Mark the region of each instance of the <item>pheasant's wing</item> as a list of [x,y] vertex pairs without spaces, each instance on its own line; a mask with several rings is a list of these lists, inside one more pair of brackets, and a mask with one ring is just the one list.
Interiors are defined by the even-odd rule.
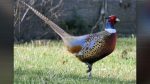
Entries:
[[105,46],[105,38],[106,40],[108,36],[109,37],[111,34],[105,31],[103,31],[98,33],[92,34],[87,38],[87,39],[83,47],[82,48],[76,55],[78,58],[83,59],[88,58],[94,56],[100,52],[101,52],[101,49],[102,51],[104,44]]

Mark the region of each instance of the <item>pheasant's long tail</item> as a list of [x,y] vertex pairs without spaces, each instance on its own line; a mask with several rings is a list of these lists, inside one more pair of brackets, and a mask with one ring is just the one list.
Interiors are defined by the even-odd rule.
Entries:
[[19,1],[28,7],[30,9],[40,18],[44,21],[45,21],[45,23],[49,25],[63,40],[66,36],[70,36],[70,35],[57,25],[53,22],[50,20],[45,16],[35,9],[26,3],[22,1]]

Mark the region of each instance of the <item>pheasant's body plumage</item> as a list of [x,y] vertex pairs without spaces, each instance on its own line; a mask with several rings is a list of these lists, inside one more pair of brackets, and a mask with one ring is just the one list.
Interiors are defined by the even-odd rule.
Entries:
[[104,32],[101,32],[90,35],[89,36],[86,40],[85,44],[84,45],[80,51],[76,54],[77,58],[83,62],[86,62],[91,64],[95,62],[100,59],[101,59],[106,56],[108,55],[114,50],[116,41],[116,33],[110,34],[110,33],[106,31],[102,31]]
[[72,53],[81,61],[87,64],[89,69],[88,70],[87,72],[90,72],[89,77],[91,76],[92,64],[97,61],[103,58],[113,52],[114,49],[116,44],[116,30],[114,28],[114,24],[115,24],[117,19],[116,16],[110,16],[106,24],[106,26],[105,31],[100,32],[92,34],[90,34],[79,36],[73,36],[67,33],[61,28],[54,23],[42,14],[35,9],[24,2],[21,2],[30,8],[33,12],[53,29],[62,39],[64,43],[67,48],[68,51]]

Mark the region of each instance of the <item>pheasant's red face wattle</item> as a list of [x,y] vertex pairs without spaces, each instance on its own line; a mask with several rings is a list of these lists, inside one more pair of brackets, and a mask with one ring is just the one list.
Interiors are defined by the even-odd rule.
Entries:
[[115,16],[110,16],[108,21],[113,25],[117,22],[116,19],[118,18]]

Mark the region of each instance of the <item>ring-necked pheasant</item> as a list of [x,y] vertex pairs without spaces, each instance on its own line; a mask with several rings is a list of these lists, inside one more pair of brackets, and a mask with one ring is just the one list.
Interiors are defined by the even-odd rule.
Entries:
[[88,77],[91,78],[91,76],[92,64],[97,61],[107,56],[111,53],[112,53],[115,47],[116,43],[116,29],[114,27],[115,23],[120,20],[114,15],[112,15],[105,19],[107,19],[105,30],[97,33],[84,35],[82,36],[73,36],[64,31],[64,30],[50,20],[42,14],[35,9],[29,5],[22,1],[22,3],[26,5],[29,8],[40,18],[54,30],[62,39],[69,52],[73,53],[78,59],[88,65],[88,71],[87,69]]

